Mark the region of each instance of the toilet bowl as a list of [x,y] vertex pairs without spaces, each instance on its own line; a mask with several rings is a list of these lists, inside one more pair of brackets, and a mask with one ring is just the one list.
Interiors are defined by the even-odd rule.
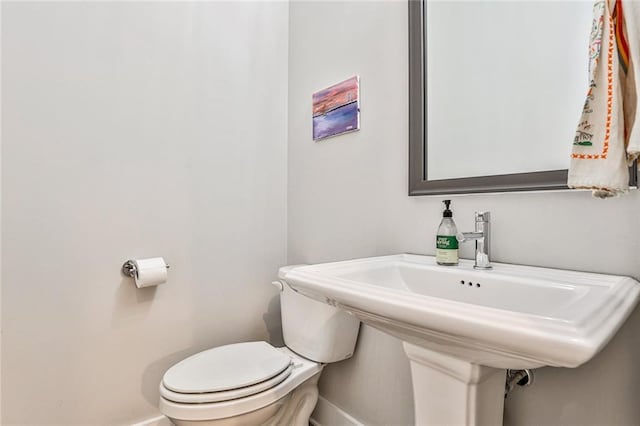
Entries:
[[[352,356],[359,330],[359,321],[343,311],[301,295],[293,290],[283,281],[273,282],[280,290],[283,335],[286,347],[276,348],[266,342],[245,342],[216,347],[193,355],[176,364],[166,372],[160,385],[160,411],[178,426],[229,426],[278,425],[307,426],[318,397],[317,382],[325,364],[346,359]],[[280,268],[280,279],[291,267]]]
[[[195,424],[202,425],[248,425],[267,424],[272,417],[275,424],[296,424],[294,416],[302,417],[302,424],[306,424],[315,404],[317,396],[317,380],[324,365],[301,357],[287,348],[276,348],[265,342],[249,342],[218,347],[202,352],[184,360],[167,371],[160,386],[160,410],[178,426]],[[287,405],[298,405],[300,410],[284,419],[287,410],[280,410]],[[211,368],[200,368],[208,362]],[[279,413],[278,419],[274,418]]]

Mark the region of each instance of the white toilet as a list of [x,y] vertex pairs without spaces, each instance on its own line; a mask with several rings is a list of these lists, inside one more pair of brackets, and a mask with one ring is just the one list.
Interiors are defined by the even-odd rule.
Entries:
[[278,425],[307,426],[318,397],[317,382],[325,363],[340,361],[352,357],[359,330],[359,321],[343,311],[301,295],[290,288],[284,280],[285,273],[293,267],[284,267],[279,270],[280,281],[274,282],[280,289],[281,311],[284,340],[286,347],[276,348],[265,342],[248,342],[221,346],[198,353],[176,364],[166,372],[160,385],[160,411],[176,425],[220,426],[241,425]]

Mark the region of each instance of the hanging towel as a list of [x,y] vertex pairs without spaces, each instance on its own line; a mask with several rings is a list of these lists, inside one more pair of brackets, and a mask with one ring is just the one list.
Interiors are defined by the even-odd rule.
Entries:
[[[635,85],[628,79],[632,74],[628,73],[629,59],[622,23],[624,18],[620,1],[614,0],[612,6],[621,14],[615,15],[608,1],[597,1],[593,8],[593,21],[590,38],[589,59],[589,88],[574,140],[568,177],[569,188],[591,189],[596,197],[604,198],[619,195],[628,191],[628,166],[626,149],[628,128],[625,132],[625,114],[624,101],[629,102],[627,116],[635,115]],[[618,23],[618,33],[616,34],[616,19]]]
[[616,7],[616,11],[618,15],[618,20],[623,22],[619,25],[622,32],[621,40],[627,44],[620,51],[625,53],[626,46],[627,58],[631,58],[635,61],[628,61],[629,63],[626,79],[626,89],[624,106],[625,112],[625,126],[628,130],[627,147],[627,159],[630,166],[632,162],[640,156],[640,110],[637,103],[638,82],[640,84],[640,63],[636,62],[640,60],[640,2],[626,0],[622,2],[618,0]]

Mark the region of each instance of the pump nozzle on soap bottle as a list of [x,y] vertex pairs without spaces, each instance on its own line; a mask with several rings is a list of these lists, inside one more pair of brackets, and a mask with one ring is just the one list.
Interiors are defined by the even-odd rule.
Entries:
[[438,229],[436,239],[436,262],[441,265],[454,266],[458,264],[458,240],[455,236],[458,234],[456,225],[452,217],[453,215],[450,208],[451,200],[442,200],[446,207],[442,215],[443,217]]

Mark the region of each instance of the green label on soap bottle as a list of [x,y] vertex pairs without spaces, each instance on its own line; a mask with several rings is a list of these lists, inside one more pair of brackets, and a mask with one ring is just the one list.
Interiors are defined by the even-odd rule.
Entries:
[[436,238],[436,248],[444,250],[451,250],[458,249],[458,241],[456,236],[442,236],[438,235]]

